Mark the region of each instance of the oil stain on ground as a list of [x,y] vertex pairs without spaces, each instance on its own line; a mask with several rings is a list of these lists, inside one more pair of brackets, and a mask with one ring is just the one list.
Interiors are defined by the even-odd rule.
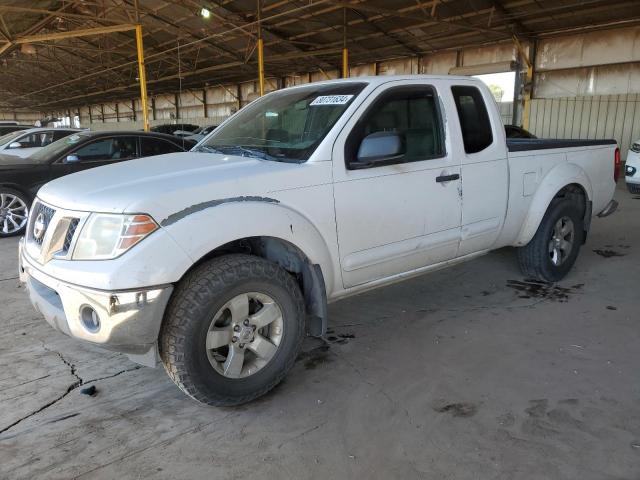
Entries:
[[297,357],[296,361],[303,361],[304,368],[308,370],[317,368],[319,365],[333,361],[330,355],[330,345],[324,344],[307,351],[301,352]]
[[510,280],[507,281],[507,286],[519,292],[518,297],[527,299],[531,298],[544,299],[561,302],[567,302],[570,296],[575,293],[585,285],[583,284],[577,284],[570,287],[562,287],[549,283],[532,279],[525,279],[524,281]]
[[349,340],[355,338],[355,334],[351,333],[344,333],[336,334],[334,330],[328,328],[326,340],[331,343],[342,344],[349,343]]
[[438,407],[434,407],[434,410],[439,413],[450,413],[454,417],[471,417],[477,413],[477,406],[472,403],[462,402],[460,403],[452,403],[448,404]]
[[620,257],[626,255],[611,249],[594,249],[593,252],[600,256],[605,257],[603,258]]

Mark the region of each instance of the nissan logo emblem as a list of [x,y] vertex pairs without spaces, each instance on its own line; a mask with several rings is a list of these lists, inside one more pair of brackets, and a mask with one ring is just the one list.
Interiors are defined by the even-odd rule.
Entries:
[[36,240],[41,240],[44,235],[46,227],[45,222],[45,217],[43,213],[39,213],[35,220],[33,228],[33,235]]

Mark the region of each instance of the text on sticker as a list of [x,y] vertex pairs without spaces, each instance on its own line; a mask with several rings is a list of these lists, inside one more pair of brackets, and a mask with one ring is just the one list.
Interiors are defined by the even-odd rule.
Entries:
[[320,96],[314,99],[310,104],[311,106],[326,105],[343,105],[349,102],[353,95],[327,95],[325,96]]

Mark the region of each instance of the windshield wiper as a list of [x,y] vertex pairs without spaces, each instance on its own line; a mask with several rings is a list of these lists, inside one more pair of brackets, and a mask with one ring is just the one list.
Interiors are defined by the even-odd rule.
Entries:
[[201,145],[194,151],[199,151],[209,153],[215,153],[232,155],[236,155],[244,157],[258,158],[259,159],[287,163],[301,163],[301,161],[288,158],[283,156],[283,157],[274,156],[267,153],[259,148],[252,148],[248,146],[236,145],[219,145],[215,146],[205,145]]
[[194,151],[198,152],[211,153],[224,153],[224,152],[208,145],[199,145]]

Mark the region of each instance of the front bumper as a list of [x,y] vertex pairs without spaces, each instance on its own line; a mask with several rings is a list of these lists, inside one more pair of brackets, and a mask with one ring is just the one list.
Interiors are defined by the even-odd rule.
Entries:
[[640,184],[640,153],[629,150],[625,166],[625,179],[628,184]]
[[[115,351],[127,354],[133,361],[149,366],[155,366],[158,360],[157,339],[166,306],[173,290],[172,285],[121,291],[106,291],[87,288],[57,279],[45,273],[25,255],[22,240],[19,246],[19,271],[20,281],[25,284],[32,304],[52,327],[69,336]],[[86,313],[92,309],[95,313],[99,322],[88,325]]]

